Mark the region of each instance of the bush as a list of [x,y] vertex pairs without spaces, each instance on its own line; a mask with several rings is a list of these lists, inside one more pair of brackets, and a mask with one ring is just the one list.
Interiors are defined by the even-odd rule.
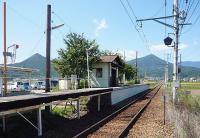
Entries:
[[196,111],[200,111],[200,96],[194,96],[190,94],[186,94],[182,92],[179,92],[178,95],[178,104],[186,107],[189,109],[191,109]]
[[83,79],[81,79],[80,82],[79,87],[80,89],[87,88],[88,88],[88,84],[87,80]]

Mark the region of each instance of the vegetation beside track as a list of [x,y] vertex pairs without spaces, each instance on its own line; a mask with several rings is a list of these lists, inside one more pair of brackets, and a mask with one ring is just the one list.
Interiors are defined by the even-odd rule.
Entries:
[[[198,93],[199,91],[200,93],[200,82],[183,82],[182,81],[181,86],[178,90],[177,97],[177,101],[175,105],[171,103],[168,104],[168,109],[167,109],[169,120],[170,118],[171,122],[174,122],[175,128],[175,136],[178,137],[184,137],[182,138],[189,137],[199,137],[200,133],[200,129],[199,125],[200,119],[200,96]],[[172,87],[168,88],[169,92],[170,92],[169,95],[171,95],[171,88]],[[196,93],[198,94],[193,94],[193,91],[198,92]]]

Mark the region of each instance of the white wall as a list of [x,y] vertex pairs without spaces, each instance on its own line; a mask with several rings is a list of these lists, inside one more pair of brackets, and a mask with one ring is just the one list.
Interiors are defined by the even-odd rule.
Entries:
[[[102,87],[109,87],[109,71],[110,71],[109,67],[109,63],[97,63],[99,64],[95,65],[93,70],[92,71],[94,75],[95,76],[97,81],[99,82],[101,88]],[[102,78],[97,78],[96,75],[96,68],[102,68],[103,72],[102,70],[103,74]]]
[[111,94],[111,101],[112,105],[113,105],[120,102],[121,101],[122,101],[137,94],[141,92],[149,89],[148,85],[144,85],[138,84],[140,85],[137,85],[129,87],[125,88],[127,87],[121,88],[114,88],[114,90]]

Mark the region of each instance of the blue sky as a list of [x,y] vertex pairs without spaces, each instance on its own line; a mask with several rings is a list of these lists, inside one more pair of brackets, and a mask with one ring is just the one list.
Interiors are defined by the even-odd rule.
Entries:
[[[44,34],[46,22],[46,10],[47,4],[51,4],[53,13],[52,16],[52,26],[65,23],[65,26],[52,32],[51,58],[57,58],[57,49],[65,47],[63,40],[64,35],[70,32],[84,33],[88,39],[96,39],[97,42],[102,50],[110,50],[114,52],[119,52],[126,51],[127,60],[134,59],[136,49],[141,57],[152,53],[164,59],[164,54],[168,53],[172,53],[172,49],[168,49],[163,46],[163,38],[165,37],[164,26],[152,21],[143,22],[142,29],[145,34],[149,44],[145,44],[140,38],[129,18],[125,12],[119,0],[51,0],[22,0],[18,1],[12,0],[7,0],[7,46],[11,45],[14,43],[20,44],[20,47],[17,51],[17,62],[24,60],[35,53],[39,53],[45,56],[45,36]],[[180,45],[183,60],[200,61],[199,57],[200,53],[199,47],[200,45],[200,28],[199,30],[200,21],[198,21],[189,31],[181,36]],[[144,18],[164,16],[164,0],[129,0],[134,12],[138,19]],[[172,4],[173,0],[167,2],[167,15],[172,15]],[[1,46],[0,51],[3,51],[3,31],[1,28],[0,35],[1,37],[0,42]],[[199,14],[200,10],[197,10],[194,15],[191,21],[195,20]],[[3,26],[3,15],[1,11],[0,22],[0,26]],[[173,24],[172,19],[168,19],[167,23]],[[167,33],[173,32],[173,30],[167,28]],[[1,3],[0,8],[3,12],[3,3]],[[183,32],[187,31],[189,27],[185,27]],[[1,62],[3,62],[3,57],[0,53]],[[121,0],[126,4],[126,0]],[[131,17],[135,20],[134,16]]]

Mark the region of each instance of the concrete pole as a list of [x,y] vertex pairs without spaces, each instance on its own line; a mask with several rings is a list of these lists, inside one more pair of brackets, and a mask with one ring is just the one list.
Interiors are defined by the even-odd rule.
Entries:
[[[123,74],[123,84],[127,83],[126,82],[126,77],[124,72]],[[125,61],[125,49],[124,51],[124,63]]]
[[176,98],[176,92],[177,86],[176,86],[178,82],[178,51],[179,35],[179,20],[178,22],[179,16],[179,11],[178,4],[178,0],[174,0],[173,10],[174,18],[174,24],[175,30],[174,28],[175,36],[174,52],[174,58],[173,73],[173,85],[172,89],[173,95],[173,101],[175,104]]
[[6,96],[7,90],[7,64],[6,49],[6,2],[4,2],[4,89],[3,96]]
[[135,62],[136,70],[136,80],[135,80],[137,84],[138,78],[138,52],[136,50],[136,64]]
[[87,74],[88,88],[90,88],[90,81],[89,78],[90,80],[89,69],[89,58],[88,51],[90,50],[86,49],[87,63],[87,73],[89,74]]
[[180,86],[181,89],[181,74],[182,68],[181,70],[182,66],[181,68],[182,64],[182,60],[181,55],[180,53],[180,65],[179,66],[180,70],[179,74]]

